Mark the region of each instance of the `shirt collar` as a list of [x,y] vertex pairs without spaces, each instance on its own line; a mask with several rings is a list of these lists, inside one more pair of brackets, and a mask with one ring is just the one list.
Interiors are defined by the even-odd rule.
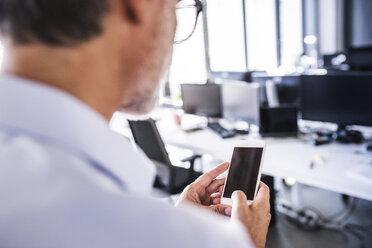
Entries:
[[67,148],[76,152],[97,163],[113,173],[124,182],[126,190],[142,193],[146,193],[150,192],[153,180],[154,169],[148,160],[136,154],[130,142],[123,137],[111,130],[107,121],[90,107],[71,95],[64,92],[56,88],[50,87],[40,83],[14,76],[8,75],[0,75],[0,124],[14,128],[18,130],[22,130],[40,137],[45,137]]

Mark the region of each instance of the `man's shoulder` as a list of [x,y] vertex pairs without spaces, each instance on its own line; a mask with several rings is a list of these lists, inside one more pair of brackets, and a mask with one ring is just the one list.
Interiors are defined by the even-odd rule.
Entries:
[[73,187],[81,188],[108,187],[112,189],[116,187],[113,182],[91,167],[88,161],[77,155],[51,142],[22,133],[8,133],[0,130],[0,185],[5,186],[2,188],[15,189],[17,194],[20,191],[25,191],[40,190],[41,193],[47,190],[51,191],[62,185],[66,193],[69,189],[74,192]]
[[[243,247],[248,241],[239,227],[230,225],[228,221],[207,212],[191,207],[179,209],[159,200],[143,196],[138,196],[127,194],[112,194],[105,192],[91,192],[81,192],[63,199],[49,199],[48,203],[44,205],[37,204],[37,207],[30,205],[22,209],[18,208],[12,215],[1,218],[0,229],[5,231],[0,233],[0,243],[14,247],[24,247],[27,241],[27,246],[31,248],[56,247],[114,247],[227,247],[228,243],[235,247]],[[32,243],[30,243],[30,237],[32,237]]]
[[60,149],[52,143],[46,140],[41,137],[38,139],[33,136],[23,132],[7,132],[1,129],[0,130],[0,147],[2,148],[0,151],[0,159],[4,162],[1,164],[6,164],[10,163],[17,164],[24,164],[33,165],[38,167],[49,164],[49,161],[54,160],[60,160],[62,156],[66,159],[73,158],[73,156],[69,156],[69,154]]
[[90,165],[84,161],[57,147],[36,140],[26,135],[5,135],[0,132],[0,199],[4,200],[0,207],[0,247],[11,247],[104,247],[148,247],[152,246],[161,247],[224,247],[223,244],[244,244],[245,237],[238,237],[242,232],[242,228],[230,226],[227,220],[222,217],[218,217],[193,207],[188,207],[184,209],[176,209],[170,205],[147,196],[125,193],[105,187],[104,179],[94,174],[94,170],[85,169]]

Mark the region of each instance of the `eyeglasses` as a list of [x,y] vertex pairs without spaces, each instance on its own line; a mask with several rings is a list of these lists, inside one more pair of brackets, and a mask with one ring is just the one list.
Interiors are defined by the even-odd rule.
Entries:
[[181,0],[177,5],[176,9],[177,23],[177,27],[174,44],[179,44],[189,39],[193,34],[196,28],[198,20],[199,15],[203,10],[203,4],[201,0]]

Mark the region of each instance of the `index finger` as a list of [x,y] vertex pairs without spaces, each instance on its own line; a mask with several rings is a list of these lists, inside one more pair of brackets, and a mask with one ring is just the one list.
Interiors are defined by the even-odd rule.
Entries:
[[227,162],[225,162],[223,163],[209,171],[204,174],[197,179],[196,182],[200,184],[201,186],[206,187],[210,184],[211,184],[213,180],[228,169],[229,163]]

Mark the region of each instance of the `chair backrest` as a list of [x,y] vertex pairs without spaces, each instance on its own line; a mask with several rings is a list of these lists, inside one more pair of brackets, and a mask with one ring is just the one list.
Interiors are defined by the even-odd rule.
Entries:
[[154,160],[166,165],[172,166],[169,157],[155,123],[151,118],[147,120],[133,121],[128,121],[135,141],[137,144],[151,160]]

